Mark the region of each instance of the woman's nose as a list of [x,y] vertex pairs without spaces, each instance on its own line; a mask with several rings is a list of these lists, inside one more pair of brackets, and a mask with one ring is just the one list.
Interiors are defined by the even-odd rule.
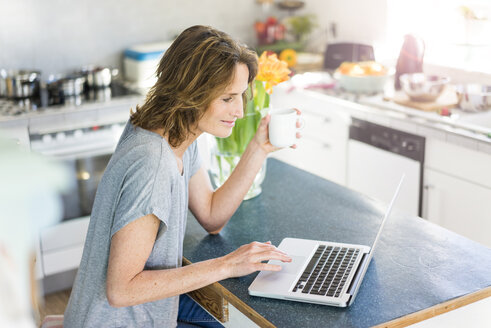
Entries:
[[242,101],[240,104],[235,107],[234,116],[238,118],[242,118],[244,115],[244,107],[242,103]]

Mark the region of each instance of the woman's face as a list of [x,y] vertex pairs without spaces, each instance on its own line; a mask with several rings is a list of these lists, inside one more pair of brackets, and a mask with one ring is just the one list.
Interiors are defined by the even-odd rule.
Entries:
[[225,90],[224,93],[212,101],[200,120],[198,124],[198,129],[202,132],[206,132],[215,136],[223,138],[227,137],[230,135],[235,124],[235,119],[243,117],[243,102],[242,95],[247,91],[249,71],[245,64],[240,63],[235,66],[235,71],[234,78],[231,83]]

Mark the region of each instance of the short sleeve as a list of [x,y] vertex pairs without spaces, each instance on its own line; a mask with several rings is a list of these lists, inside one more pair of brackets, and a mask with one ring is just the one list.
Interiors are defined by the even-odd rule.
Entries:
[[[161,175],[156,172],[161,169],[157,155],[154,161],[153,156],[146,157],[142,156],[136,161],[131,164],[126,172],[115,209],[113,223],[111,229],[111,237],[122,228],[131,222],[146,215],[153,214],[166,225],[162,228],[166,230],[168,226],[168,220],[170,192],[170,184],[155,178]],[[158,183],[160,189],[155,193],[155,188]]]
[[192,143],[192,144],[190,148],[190,176],[188,177],[191,177],[200,169],[201,165],[201,159],[200,157],[198,144],[197,140]]

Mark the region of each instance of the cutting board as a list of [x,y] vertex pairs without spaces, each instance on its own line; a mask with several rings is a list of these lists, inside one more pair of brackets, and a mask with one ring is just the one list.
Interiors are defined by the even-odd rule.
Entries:
[[387,99],[399,104],[405,106],[414,108],[425,111],[438,111],[444,108],[451,108],[455,107],[458,103],[458,99],[454,86],[447,86],[443,91],[441,95],[434,101],[428,102],[424,102],[414,101],[409,98],[403,91],[396,91],[393,96],[394,97]]

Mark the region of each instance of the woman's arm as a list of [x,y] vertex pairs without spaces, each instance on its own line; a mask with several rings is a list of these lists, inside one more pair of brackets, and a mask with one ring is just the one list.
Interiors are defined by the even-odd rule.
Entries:
[[243,246],[228,255],[218,258],[196,263],[188,266],[173,269],[157,270],[144,270],[145,264],[153,248],[160,222],[156,216],[148,215],[131,222],[112,236],[107,272],[106,291],[109,304],[114,307],[126,307],[153,301],[188,292],[197,289],[226,278],[245,275],[260,270],[279,271],[282,267],[260,262],[272,259],[290,262],[290,258],[271,244],[254,242]]
[[[190,180],[189,187],[189,207],[202,226],[210,233],[218,233],[225,225],[241,203],[268,154],[274,148],[269,142],[267,138],[267,128],[270,117],[269,115],[262,119],[255,137],[251,141],[244,152],[239,162],[230,176],[223,185],[214,192],[205,169],[201,168]],[[264,138],[257,138],[262,136],[264,133]],[[267,142],[270,145],[263,145]]]
[[[189,207],[202,226],[210,233],[217,233],[222,229],[239,206],[253,182],[263,163],[269,153],[278,149],[269,142],[268,131],[268,126],[270,119],[270,115],[266,115],[261,121],[256,134],[247,147],[237,165],[230,176],[223,185],[214,192],[206,172],[202,167],[190,180],[189,187]],[[296,109],[300,116],[300,110]],[[301,137],[297,132],[297,138]],[[297,147],[293,144],[292,148]]]

